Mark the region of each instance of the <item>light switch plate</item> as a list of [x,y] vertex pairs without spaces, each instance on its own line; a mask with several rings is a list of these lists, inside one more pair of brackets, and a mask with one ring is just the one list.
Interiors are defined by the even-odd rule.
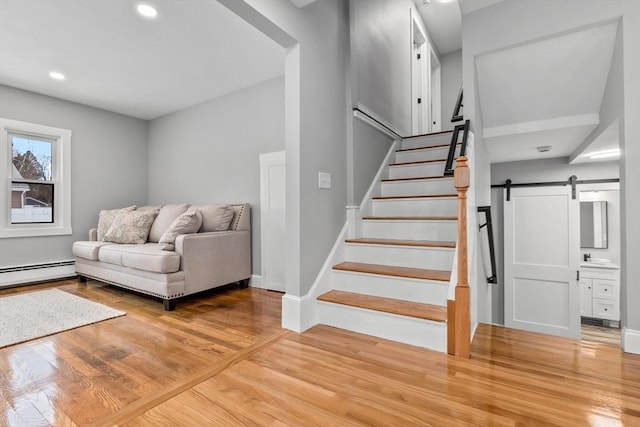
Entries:
[[331,187],[331,174],[326,172],[319,172],[318,175],[318,186],[319,188],[330,189]]

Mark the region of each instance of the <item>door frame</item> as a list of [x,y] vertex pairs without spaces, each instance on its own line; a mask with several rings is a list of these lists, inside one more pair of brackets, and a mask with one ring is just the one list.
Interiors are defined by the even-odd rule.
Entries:
[[430,85],[430,92],[431,96],[429,106],[430,104],[430,109],[429,132],[438,132],[442,130],[442,116],[441,107],[442,103],[441,86],[441,63],[432,45],[430,47],[430,77],[429,81]]
[[[431,73],[430,60],[431,56],[430,53],[431,49],[427,35],[415,13],[411,10],[411,18],[410,22],[411,28],[410,48],[411,62],[411,103],[412,125],[412,135],[418,135],[430,132],[430,119],[431,115],[430,108],[431,104],[430,97],[430,77]],[[423,102],[418,105],[418,98]],[[420,60],[416,55],[420,53]]]
[[[259,284],[252,284],[252,286],[276,291],[285,292],[286,288],[285,283],[275,283],[272,279],[268,267],[270,264],[270,245],[268,229],[267,225],[271,223],[271,211],[269,208],[271,205],[269,169],[275,167],[284,167],[286,172],[286,151],[277,151],[279,152],[264,153],[259,155],[260,169],[260,220],[261,230],[260,234],[261,240],[261,280]],[[282,273],[286,274],[286,257],[285,259],[285,265]],[[286,202],[282,212],[286,212]],[[285,192],[286,190],[286,174],[285,176]]]

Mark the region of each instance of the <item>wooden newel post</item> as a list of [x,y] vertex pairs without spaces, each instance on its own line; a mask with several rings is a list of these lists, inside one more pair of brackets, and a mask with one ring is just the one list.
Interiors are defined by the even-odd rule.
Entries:
[[458,194],[458,228],[457,245],[458,251],[457,274],[457,284],[455,290],[455,355],[458,356],[468,358],[470,351],[470,318],[469,301],[467,239],[467,191],[469,187],[469,175],[468,158],[463,156],[456,159],[456,167],[454,173],[454,184]]

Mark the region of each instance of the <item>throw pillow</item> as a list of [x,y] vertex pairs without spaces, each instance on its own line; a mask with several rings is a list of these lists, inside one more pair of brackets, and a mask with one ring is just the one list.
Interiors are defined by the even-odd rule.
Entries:
[[206,232],[223,231],[228,230],[234,216],[234,211],[232,205],[226,205],[213,204],[202,206],[199,209],[202,215],[202,231]]
[[164,243],[173,244],[177,236],[181,234],[190,234],[198,232],[202,223],[202,216],[197,208],[190,208],[185,212],[177,217],[165,232],[159,240],[159,243]]
[[122,212],[117,215],[104,237],[104,241],[116,243],[135,244],[145,244],[152,224],[159,211],[147,210],[149,211],[134,211]]
[[124,208],[109,210],[104,210],[100,211],[97,232],[97,240],[100,241],[104,240],[105,235],[109,229],[117,215],[121,212],[126,212],[133,211],[137,208],[135,205]]
[[187,204],[174,204],[170,205],[165,205],[161,207],[158,215],[151,228],[148,241],[157,243],[164,233],[178,216],[186,211],[190,205]]

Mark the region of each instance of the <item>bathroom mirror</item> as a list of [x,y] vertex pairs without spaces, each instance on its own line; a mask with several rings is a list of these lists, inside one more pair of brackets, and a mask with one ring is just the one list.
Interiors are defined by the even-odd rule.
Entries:
[[580,234],[581,248],[594,248],[603,249],[608,248],[607,227],[607,201],[585,201],[580,203]]

